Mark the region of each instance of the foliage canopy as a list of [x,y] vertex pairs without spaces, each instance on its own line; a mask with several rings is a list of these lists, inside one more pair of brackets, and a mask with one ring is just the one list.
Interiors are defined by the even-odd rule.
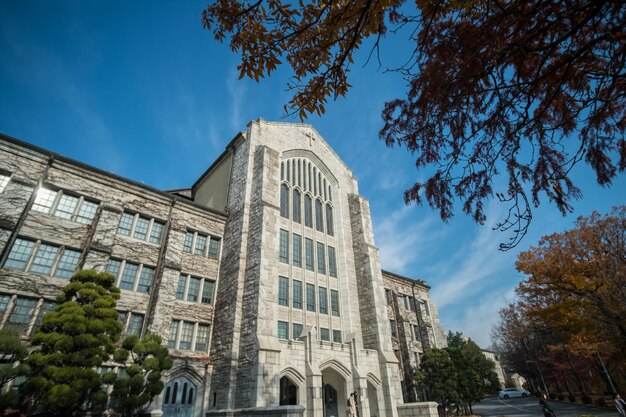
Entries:
[[[324,113],[327,99],[346,95],[350,86],[348,78],[357,51],[365,46],[377,53],[384,36],[409,33],[405,65],[387,70],[398,73],[407,81],[406,95],[385,103],[380,138],[390,146],[403,146],[416,155],[416,166],[431,175],[405,191],[406,203],[427,201],[445,221],[453,216],[455,199],[461,200],[463,210],[481,224],[486,220],[484,202],[494,195],[509,208],[508,216],[496,226],[513,234],[500,248],[511,249],[523,237],[532,218],[532,206],[538,206],[543,195],[564,214],[572,210],[571,202],[582,195],[569,176],[572,167],[583,159],[594,169],[598,184],[607,185],[626,168],[626,82],[624,77],[626,61],[626,4],[622,2],[582,0],[554,1],[417,0],[414,5],[402,0],[373,0],[296,2],[277,0],[214,0],[203,10],[201,22],[221,43],[228,38],[232,50],[241,54],[240,76],[259,80],[285,61],[294,72],[288,84],[294,95],[284,109],[305,118],[309,113]],[[494,178],[503,174],[507,180],[502,189],[495,189]]]

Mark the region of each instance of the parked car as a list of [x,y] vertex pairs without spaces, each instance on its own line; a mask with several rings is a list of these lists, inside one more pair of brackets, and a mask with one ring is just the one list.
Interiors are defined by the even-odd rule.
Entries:
[[500,391],[499,390],[498,397],[501,399],[506,399],[518,397],[526,397],[530,395],[529,391],[523,390],[519,390],[515,388],[506,388]]

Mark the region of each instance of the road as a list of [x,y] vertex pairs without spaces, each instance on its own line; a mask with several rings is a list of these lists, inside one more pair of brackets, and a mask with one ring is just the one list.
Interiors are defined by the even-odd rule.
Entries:
[[[500,417],[544,417],[538,402],[538,399],[534,397],[522,398],[517,398],[505,400],[501,400],[496,397],[489,397],[474,405],[473,410],[475,414],[480,414],[485,417],[489,416]],[[550,401],[549,403],[555,411],[557,417],[577,417],[586,415],[590,415],[596,417],[618,417],[617,411],[579,405],[574,405],[567,402],[556,402]]]

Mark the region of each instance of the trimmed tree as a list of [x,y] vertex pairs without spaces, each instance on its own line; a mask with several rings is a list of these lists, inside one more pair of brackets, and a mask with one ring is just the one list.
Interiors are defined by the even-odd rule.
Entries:
[[9,328],[0,329],[0,356],[4,362],[0,364],[0,410],[4,410],[8,407],[13,407],[18,405],[18,395],[16,391],[12,390],[5,392],[5,386],[18,377],[28,373],[29,367],[21,361],[27,356],[28,352],[21,340],[19,334],[16,330]]
[[126,363],[125,373],[118,377],[113,383],[113,390],[111,396],[116,404],[115,408],[125,417],[133,417],[144,413],[148,408],[151,402],[163,389],[164,385],[161,379],[162,372],[171,368],[173,363],[167,348],[161,345],[160,335],[148,334],[141,339],[136,335],[125,337],[121,348],[116,350],[114,356],[114,361]]
[[459,399],[459,394],[457,388],[457,384],[458,375],[454,363],[446,349],[430,349],[425,352],[420,365],[420,370],[417,371],[416,378],[427,390],[430,398],[438,402],[443,408],[445,415],[448,415],[448,411],[452,405],[457,403]]
[[102,388],[102,379],[95,369],[108,359],[115,350],[114,344],[119,339],[122,327],[118,320],[118,314],[115,308],[120,291],[114,284],[114,275],[88,270],[75,273],[58,299],[61,304],[44,318],[41,328],[31,340],[35,350],[27,357],[27,363],[32,369],[32,378],[24,384],[23,391],[35,404],[53,415],[69,416],[79,410],[85,410],[106,402],[107,394]]

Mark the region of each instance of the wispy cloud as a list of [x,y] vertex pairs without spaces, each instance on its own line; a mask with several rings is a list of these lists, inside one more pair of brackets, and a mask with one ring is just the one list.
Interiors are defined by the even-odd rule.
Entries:
[[243,111],[242,106],[250,104],[246,102],[245,98],[247,90],[245,83],[238,79],[238,75],[236,71],[230,71],[226,81],[227,89],[229,97],[229,125],[232,131],[235,132],[239,131],[246,124],[247,120],[243,120]]
[[459,331],[468,336],[482,348],[486,348],[490,346],[491,342],[490,334],[493,327],[498,322],[500,309],[512,300],[514,296],[514,289],[513,287],[506,289],[499,289],[484,294],[473,302],[466,302],[464,308],[458,311],[453,317],[449,318],[442,323],[446,331]]

